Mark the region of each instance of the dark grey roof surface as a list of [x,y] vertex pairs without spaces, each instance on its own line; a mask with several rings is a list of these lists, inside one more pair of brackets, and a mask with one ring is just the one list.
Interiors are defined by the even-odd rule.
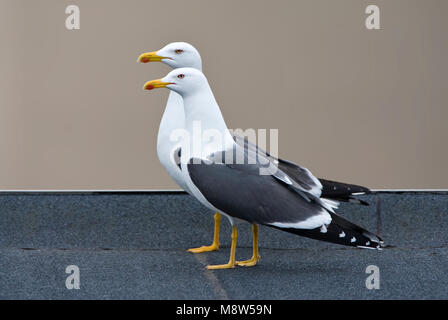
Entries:
[[[210,271],[204,265],[228,262],[230,230],[228,222],[223,219],[220,251],[196,255],[186,252],[187,248],[211,243],[213,222],[212,213],[191,197],[183,193],[12,193],[2,192],[0,196],[0,299],[428,299],[448,299],[448,195],[441,193],[378,194],[360,197],[373,205],[369,207],[342,204],[339,212],[348,219],[374,232],[380,231],[387,244],[395,246],[381,251],[350,248],[303,238],[266,227],[260,227],[260,253],[262,258],[257,267]],[[246,259],[251,257],[250,224],[239,222],[237,259]],[[65,285],[67,265],[77,265],[80,270],[80,289],[68,290]],[[366,267],[374,264],[380,269],[380,290],[366,289]],[[377,198],[381,199],[381,218],[379,222],[376,207]]]

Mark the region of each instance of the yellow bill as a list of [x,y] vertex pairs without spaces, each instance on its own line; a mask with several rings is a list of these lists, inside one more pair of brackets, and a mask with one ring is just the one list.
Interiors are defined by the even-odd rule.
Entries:
[[157,51],[153,51],[155,52],[149,52],[141,54],[138,58],[137,62],[145,63],[152,62],[159,62],[163,60],[161,59],[170,59],[167,57],[161,56],[157,54]]
[[162,79],[156,79],[158,80],[153,80],[146,82],[143,88],[145,90],[150,90],[158,88],[163,88],[167,86],[167,85],[174,84],[170,82],[163,82]]

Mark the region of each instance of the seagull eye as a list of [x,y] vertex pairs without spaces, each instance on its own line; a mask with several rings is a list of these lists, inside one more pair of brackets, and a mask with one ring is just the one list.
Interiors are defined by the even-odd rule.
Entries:
[[184,52],[184,50],[180,49],[176,49],[175,52],[176,54],[180,54]]
[[177,78],[182,79],[186,76],[183,74],[179,74],[177,77]]

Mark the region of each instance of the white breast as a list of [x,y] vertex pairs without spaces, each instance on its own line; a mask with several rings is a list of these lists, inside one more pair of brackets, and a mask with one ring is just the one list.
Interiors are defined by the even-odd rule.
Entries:
[[172,134],[175,130],[184,129],[185,120],[182,97],[174,92],[170,92],[165,111],[160,124],[157,141],[157,152],[159,160],[173,180],[184,190],[192,194],[187,184],[184,180],[181,170],[176,162],[178,152],[181,147],[181,141],[177,141],[172,138]]

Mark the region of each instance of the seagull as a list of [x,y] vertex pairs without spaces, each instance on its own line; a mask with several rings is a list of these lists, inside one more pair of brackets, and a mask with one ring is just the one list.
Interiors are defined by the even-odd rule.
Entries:
[[[177,129],[184,127],[184,115],[182,98],[175,92],[171,91],[168,100],[159,129],[157,145],[157,152],[160,161],[174,181],[183,189],[191,194],[190,190],[183,180],[180,171],[180,160],[181,150],[180,143],[170,138],[172,133]],[[369,189],[361,186],[333,181],[324,179],[313,180],[313,177],[306,168],[301,167],[292,162],[275,158],[262,150],[267,154],[271,160],[276,161],[281,168],[286,171],[300,183],[301,180],[308,180],[308,185],[313,186],[317,190],[321,190],[323,196],[334,200],[368,205],[369,204],[351,196],[369,193]],[[183,42],[174,42],[167,45],[160,50],[141,54],[138,59],[138,62],[146,63],[151,62],[162,62],[173,68],[191,67],[202,71],[202,59],[197,49],[189,43]],[[219,235],[221,216],[217,211],[214,216],[215,224],[214,229],[213,242],[210,246],[205,246],[189,249],[190,252],[197,253],[219,250]],[[258,151],[257,146],[234,134],[234,138],[237,143]],[[257,230],[257,225],[252,227]]]
[[[157,153],[159,160],[173,180],[184,190],[191,195],[193,195],[182,175],[180,166],[181,148],[181,143],[172,137],[172,133],[185,127],[185,120],[182,96],[171,90],[159,127],[157,141]],[[174,69],[184,67],[190,67],[202,71],[202,61],[199,52],[190,44],[183,42],[174,42],[157,51],[144,53],[139,56],[137,61],[142,63],[155,62],[162,62]],[[188,249],[189,252],[198,253],[214,251],[219,249],[219,235],[221,219],[221,215],[217,211],[214,216],[214,230],[213,241],[211,245]]]
[[[320,184],[308,169],[306,172],[307,179],[299,181],[279,166],[272,170],[272,166],[275,162],[251,148],[246,148],[237,143],[229,131],[207,80],[202,72],[193,68],[177,68],[161,79],[149,81],[143,86],[145,90],[166,87],[182,96],[185,120],[185,129],[190,139],[182,139],[180,164],[182,177],[192,195],[207,207],[227,217],[232,226],[230,257],[228,263],[219,265],[208,265],[207,269],[222,269],[233,268],[237,265],[244,266],[255,266],[260,258],[256,244],[258,240],[258,229],[254,226],[263,225],[310,238],[359,248],[382,249],[383,241],[379,236],[352,223],[335,213],[338,203],[322,196],[322,190],[315,187]],[[252,258],[244,261],[236,261],[235,257],[238,234],[234,219],[242,219],[253,225],[254,248]],[[207,139],[195,136],[195,127],[200,123],[201,131],[208,133]]]
[[[181,151],[181,143],[171,138],[172,133],[176,130],[184,127],[185,118],[182,97],[174,91],[170,91],[168,99],[162,119],[159,128],[157,142],[157,152],[159,160],[173,180],[184,190],[192,195],[181,173],[180,163]],[[369,205],[365,201],[352,197],[355,195],[370,193],[368,188],[352,184],[343,183],[320,178],[316,180],[309,170],[292,162],[274,157],[265,151],[260,149],[255,145],[249,142],[247,139],[234,135],[234,140],[239,144],[243,146],[265,154],[299,184],[304,181],[303,187],[309,187],[314,189],[316,193],[321,193],[322,197],[336,201],[347,202],[364,205]],[[202,60],[199,51],[191,44],[184,42],[173,42],[156,51],[143,53],[139,56],[137,61],[142,63],[155,62],[161,62],[174,69],[178,68],[189,67],[202,71]],[[211,245],[188,249],[188,251],[194,253],[199,253],[217,250],[219,249],[219,238],[221,218],[221,214],[217,211],[214,215],[214,228],[213,241]],[[252,227],[253,234],[258,232],[258,226],[254,225]]]

